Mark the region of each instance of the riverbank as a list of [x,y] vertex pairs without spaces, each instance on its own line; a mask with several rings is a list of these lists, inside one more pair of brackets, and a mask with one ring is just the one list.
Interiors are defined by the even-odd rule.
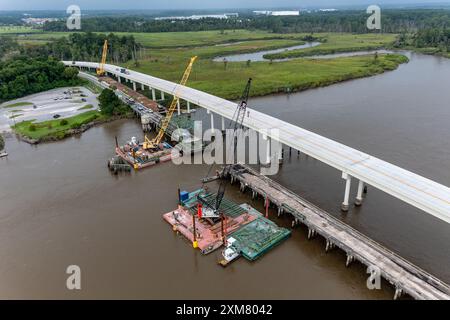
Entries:
[[32,144],[36,144],[44,142],[56,141],[64,139],[71,136],[80,134],[95,126],[120,119],[132,118],[132,114],[128,114],[116,116],[106,116],[95,110],[82,113],[73,117],[63,119],[51,120],[38,123],[35,123],[31,121],[25,121],[17,124],[12,127],[18,138],[23,141]]
[[443,57],[449,59],[450,59],[450,52],[442,51],[441,49],[434,47],[419,48],[412,46],[399,46],[401,47],[396,47],[393,49],[398,50],[405,50],[413,52],[422,54],[435,56],[439,57]]

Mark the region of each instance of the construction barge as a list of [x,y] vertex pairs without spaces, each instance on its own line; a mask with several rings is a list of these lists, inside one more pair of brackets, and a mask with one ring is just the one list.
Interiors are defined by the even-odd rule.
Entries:
[[171,225],[174,231],[181,233],[194,247],[200,249],[201,253],[205,255],[210,254],[223,246],[222,257],[218,262],[224,267],[239,257],[242,256],[250,261],[254,261],[266,253],[291,235],[291,231],[287,229],[279,227],[256,210],[247,204],[243,204],[239,205],[227,199],[223,199],[220,205],[220,209],[224,214],[222,220],[203,217],[199,214],[199,207],[198,194],[208,199],[214,199],[215,194],[207,193],[204,189],[200,189],[193,192],[188,192],[184,191],[180,193],[180,202],[177,209],[163,215],[163,219]]
[[132,139],[122,146],[119,146],[116,141],[116,146],[115,150],[117,156],[121,158],[124,162],[128,164],[136,170],[142,169],[163,162],[169,161],[179,156],[179,153],[172,154],[172,146],[166,142],[160,143],[156,151],[147,150],[143,147],[143,143],[139,143],[135,137],[132,137]]
[[[181,142],[175,151],[169,143],[163,141],[165,136],[172,130],[172,136],[174,131],[173,117],[175,110],[179,104],[179,98],[177,94],[179,87],[175,90],[172,101],[168,109],[165,117],[160,116],[156,117],[152,116],[157,114],[157,104],[141,95],[136,92],[127,88],[122,86],[120,91],[127,95],[133,94],[136,99],[141,99],[139,105],[135,110],[135,100],[127,97],[125,100],[138,114],[146,110],[146,117],[140,120],[149,122],[154,119],[155,125],[159,126],[159,130],[155,138],[151,140],[145,135],[143,143],[139,143],[134,136],[124,146],[119,146],[116,136],[116,146],[115,151],[117,156],[108,161],[108,166],[113,172],[117,173],[122,166],[122,162],[127,163],[136,170],[144,168],[179,157],[187,149],[189,153],[192,151],[191,146],[192,143],[196,144],[197,139],[193,139],[189,134],[175,133]],[[181,87],[186,84],[197,56],[191,58],[180,82]],[[105,40],[105,48],[108,43]],[[97,74],[103,74],[100,70]],[[148,105],[141,104],[147,102]],[[178,128],[177,123],[174,127]],[[107,84],[111,86],[111,82]]]
[[381,276],[387,280],[395,289],[394,299],[398,298],[405,293],[415,299],[424,300],[450,300],[450,286],[366,236],[319,208],[272,180],[245,165],[239,164],[232,166],[228,177],[232,183],[239,182],[241,192],[250,191],[253,199],[263,197],[265,204],[270,203],[277,208],[279,216],[283,214],[289,214],[292,218],[292,227],[303,223],[308,229],[308,240],[320,234],[325,240],[326,245],[325,250],[329,251],[336,247],[344,251],[347,256],[346,264],[347,268],[353,261],[358,261],[370,268],[379,270]]

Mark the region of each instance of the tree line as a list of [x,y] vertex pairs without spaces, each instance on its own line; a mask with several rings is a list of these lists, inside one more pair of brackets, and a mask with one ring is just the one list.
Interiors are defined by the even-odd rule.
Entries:
[[0,63],[0,101],[4,101],[13,99],[35,93],[52,89],[58,87],[79,85],[81,80],[77,76],[79,71],[75,68],[66,68],[62,63],[51,57],[42,58],[33,58],[22,56],[18,56]]
[[[242,29],[257,29],[280,33],[307,32],[339,32],[362,33],[368,32],[366,22],[369,15],[363,10],[345,10],[347,11],[302,13],[298,16],[258,16],[248,13],[241,13],[239,17],[224,19],[205,18],[196,20],[159,20],[149,17],[136,16],[116,17],[105,17],[100,16],[83,19],[83,31],[96,32],[166,32]],[[440,27],[450,27],[450,10],[440,9],[391,9],[382,11],[382,31],[387,33],[416,32],[422,29]],[[67,31],[65,21],[47,22],[43,27],[45,31]]]
[[413,36],[413,42],[415,47],[421,48],[432,47],[439,48],[444,51],[450,51],[450,28],[429,28],[431,29],[421,30]]
[[43,46],[39,46],[23,47],[23,54],[34,56],[52,56],[60,60],[98,61],[101,59],[104,41],[108,39],[108,60],[116,63],[120,63],[135,59],[136,53],[140,46],[135,40],[133,36],[118,36],[111,33],[107,35],[103,34],[97,34],[89,32],[85,33],[76,32],[71,34],[67,37],[62,37]]

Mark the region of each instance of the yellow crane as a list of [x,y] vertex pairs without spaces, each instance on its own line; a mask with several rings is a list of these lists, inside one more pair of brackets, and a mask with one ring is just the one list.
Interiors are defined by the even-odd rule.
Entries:
[[98,76],[102,76],[105,73],[104,66],[106,62],[107,53],[108,47],[108,40],[105,40],[104,42],[102,56],[101,62],[99,68],[97,68],[96,72]]
[[[178,92],[179,86],[177,86],[174,91],[173,99],[165,117],[163,119],[161,123],[160,129],[156,137],[152,140],[148,139],[145,135],[145,141],[143,144],[143,148],[147,150],[150,149],[157,149],[163,138],[166,131],[168,127],[179,100],[178,96]],[[186,84],[192,69],[194,63],[197,58],[197,55],[191,58],[189,63],[186,69],[180,82],[180,85],[184,86]]]

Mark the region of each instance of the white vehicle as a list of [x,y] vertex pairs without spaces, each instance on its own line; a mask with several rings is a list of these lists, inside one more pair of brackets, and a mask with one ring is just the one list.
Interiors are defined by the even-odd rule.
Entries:
[[226,248],[222,251],[222,255],[223,257],[228,263],[236,259],[240,256],[239,250],[236,247],[236,241],[238,241],[234,238],[231,237],[227,239],[227,244]]
[[132,137],[130,143],[130,145],[135,146],[139,145],[138,144],[138,142],[136,138],[136,137]]

